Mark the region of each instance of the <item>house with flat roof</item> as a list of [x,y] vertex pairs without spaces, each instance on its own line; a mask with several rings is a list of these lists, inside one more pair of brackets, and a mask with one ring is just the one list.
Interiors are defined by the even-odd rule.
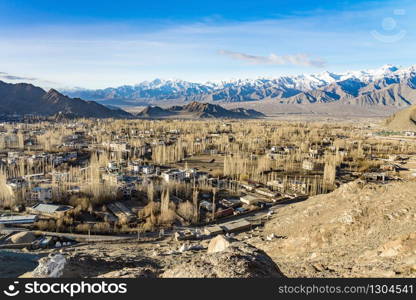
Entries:
[[213,226],[208,226],[204,228],[204,234],[211,236],[215,236],[223,233],[223,229],[220,226],[216,225],[211,225]]
[[4,216],[0,217],[0,224],[7,225],[27,224],[31,224],[35,223],[38,219],[38,216],[36,215],[16,215],[14,216]]
[[242,220],[233,221],[222,224],[221,226],[224,230],[225,232],[229,233],[241,231],[246,230],[251,228],[251,223],[248,221],[244,219],[240,219]]
[[26,209],[28,212],[39,215],[43,215],[53,217],[60,217],[66,214],[64,213],[74,208],[71,206],[66,205],[48,204],[42,203],[38,203],[33,206]]
[[249,194],[247,195],[241,196],[240,199],[241,202],[248,205],[254,205],[259,202],[263,201],[263,198],[256,195],[253,195]]
[[118,219],[119,220],[125,223],[127,223],[135,219],[135,216],[131,209],[126,206],[122,203],[118,201],[113,203],[107,204],[107,207],[110,212],[115,215]]
[[171,170],[163,172],[162,174],[162,178],[167,182],[179,182],[184,180],[185,178],[185,172],[177,169],[171,169]]

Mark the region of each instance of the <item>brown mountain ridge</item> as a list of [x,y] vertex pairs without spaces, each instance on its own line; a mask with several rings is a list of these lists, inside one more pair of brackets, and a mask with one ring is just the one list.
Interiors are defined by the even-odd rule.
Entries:
[[93,101],[87,101],[77,98],[72,98],[65,96],[52,88],[47,92],[41,88],[33,85],[24,83],[12,84],[0,81],[0,113],[4,115],[14,114],[23,115],[27,115],[52,116],[57,114],[78,117],[113,118],[128,118],[132,115],[120,109],[112,109]]
[[183,106],[173,106],[165,109],[158,106],[148,106],[142,111],[137,114],[137,117],[142,118],[173,118],[231,118],[241,119],[250,118],[261,118],[266,116],[264,114],[253,109],[238,108],[230,109],[226,109],[219,105],[194,101]]

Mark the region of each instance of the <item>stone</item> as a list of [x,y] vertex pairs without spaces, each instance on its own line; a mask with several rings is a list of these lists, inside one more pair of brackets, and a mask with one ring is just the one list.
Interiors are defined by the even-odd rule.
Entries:
[[388,248],[390,249],[387,249],[380,254],[381,257],[390,257],[395,256],[399,253],[398,252],[397,250],[393,248]]
[[186,257],[182,256],[178,257],[173,264],[166,267],[165,272],[159,277],[166,278],[280,278],[285,277],[277,266],[270,257],[262,251],[250,245],[243,242],[234,242],[223,251],[210,254],[203,252],[196,252],[191,256]]
[[222,235],[219,235],[212,239],[211,239],[210,243],[209,243],[207,252],[210,254],[210,253],[214,253],[221,252],[228,248],[230,245],[230,240]]
[[39,260],[39,264],[37,268],[32,272],[32,276],[35,278],[58,278],[62,277],[67,260],[65,258],[62,254],[51,254],[47,257],[42,258]]
[[275,236],[273,233],[269,235],[266,237],[267,240],[270,241],[274,239],[275,237]]
[[179,249],[179,253],[180,251],[181,253],[189,250],[189,246],[185,244],[182,244]]
[[196,245],[182,244],[180,248],[179,247],[179,252],[184,253],[182,252],[193,250],[199,250],[203,249],[203,246],[201,245]]
[[315,268],[316,271],[320,272],[324,271],[324,267],[323,265],[319,263],[316,263],[311,265]]

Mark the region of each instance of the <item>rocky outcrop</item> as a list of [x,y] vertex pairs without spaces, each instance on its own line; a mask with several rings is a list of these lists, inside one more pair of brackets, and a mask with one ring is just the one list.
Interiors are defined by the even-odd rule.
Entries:
[[275,262],[279,262],[279,266],[284,274],[291,277],[416,277],[415,266],[416,234],[416,187],[413,181],[408,182],[395,182],[384,185],[370,184],[359,182],[352,182],[343,186],[329,194],[312,197],[305,201],[287,206],[277,210],[270,221],[265,225],[264,237],[274,234],[274,239],[255,239],[247,241],[265,251]]
[[179,257],[177,263],[169,267],[161,276],[164,278],[277,278],[284,277],[275,263],[262,251],[254,247],[244,243],[233,243],[220,251],[206,253],[205,251],[201,251],[191,256],[183,257]]
[[44,257],[39,260],[39,264],[36,269],[32,273],[32,277],[37,278],[58,278],[62,277],[67,261],[62,254],[51,254],[47,257]]
[[270,277],[277,278],[283,276],[275,262],[262,251],[248,244],[241,242],[232,242],[220,252],[207,253],[206,246],[199,243],[189,242],[186,252],[177,250],[178,242],[174,241],[168,241],[164,243],[143,245],[132,242],[104,244],[63,249],[39,260],[39,265],[34,271],[24,274],[23,277],[45,277],[82,278],[95,277],[108,278],[119,277],[128,278],[143,277],[150,278],[154,277],[173,278],[259,278]]
[[99,277],[106,278],[123,277],[127,278],[144,277],[156,277],[156,274],[160,273],[158,265],[152,259],[138,255],[134,258],[123,255],[123,251],[118,251],[117,255],[112,257],[100,254],[94,249],[81,247],[79,251],[68,251],[60,253],[51,253],[49,256],[41,258],[38,262],[38,266],[32,271],[25,273],[20,277],[29,278],[92,278]]
[[221,252],[227,249],[230,245],[230,240],[222,235],[219,235],[212,239],[211,240],[208,246],[208,251],[207,249],[208,254],[216,253],[217,252]]

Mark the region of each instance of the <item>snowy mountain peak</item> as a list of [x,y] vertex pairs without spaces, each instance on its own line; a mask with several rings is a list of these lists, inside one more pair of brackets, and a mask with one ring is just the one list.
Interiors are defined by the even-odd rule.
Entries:
[[368,73],[372,74],[374,77],[381,76],[390,75],[395,72],[399,70],[402,67],[398,67],[390,64],[387,64],[378,69],[373,70],[369,70]]
[[397,71],[400,67],[394,66],[396,65],[389,64],[385,64],[387,65],[382,66],[381,69],[393,72]]
[[[261,77],[254,79],[236,79],[218,82],[197,83],[174,79],[165,80],[157,78],[152,81],[145,81],[133,86],[123,86],[116,88],[108,88],[100,90],[69,90],[64,93],[73,97],[78,97],[91,100],[126,100],[130,102],[138,101],[169,100],[202,101],[224,101],[228,102],[249,101],[268,99],[285,99],[305,94],[308,101],[331,101],[340,99],[345,94],[355,97],[366,89],[381,89],[393,84],[405,84],[410,87],[416,86],[416,65],[405,68],[388,64],[376,69],[371,69],[336,73],[327,71],[315,74],[304,74],[271,78]],[[321,96],[310,96],[313,94]]]

